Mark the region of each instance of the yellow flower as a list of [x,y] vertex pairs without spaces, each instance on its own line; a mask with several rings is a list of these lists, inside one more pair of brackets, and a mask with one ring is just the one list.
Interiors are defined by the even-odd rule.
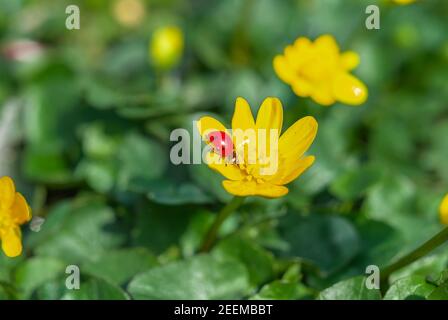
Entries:
[[21,235],[20,225],[28,222],[31,218],[31,211],[24,197],[19,193],[15,191],[15,185],[11,178],[7,177],[2,177],[0,180],[0,237],[2,245],[2,248],[5,254],[10,257],[15,257],[21,254],[22,250]]
[[319,104],[327,106],[339,101],[346,104],[353,105],[358,105],[365,102],[368,94],[366,86],[357,78],[350,74],[350,71],[357,67],[360,61],[358,54],[352,51],[348,51],[341,53],[335,39],[330,35],[322,35],[312,43],[308,38],[302,37],[298,38],[294,44],[286,47],[283,55],[278,55],[274,58],[273,65],[276,73],[280,79],[291,86],[295,94],[301,97],[310,97]]
[[184,42],[183,34],[181,30],[177,27],[173,26],[163,27],[156,30],[153,35],[150,45],[150,53],[153,64],[157,67],[163,69],[168,69],[172,67],[178,63],[181,56],[183,52]]
[[414,2],[417,0],[393,0],[393,2],[397,3],[395,4],[404,5],[409,4]]
[[442,224],[448,225],[448,194],[447,194],[442,201],[440,205],[439,212],[440,216],[440,220]]
[[145,7],[141,0],[116,0],[113,9],[114,15],[118,22],[124,26],[129,27],[133,27],[137,26],[142,23],[145,15]]
[[245,196],[256,195],[271,198],[281,197],[288,193],[288,188],[284,186],[297,178],[312,165],[315,160],[314,156],[304,156],[317,134],[318,125],[315,119],[309,115],[297,121],[280,136],[283,119],[283,109],[280,100],[276,98],[266,98],[258,111],[256,121],[253,116],[248,102],[242,98],[237,98],[234,113],[232,120],[232,129],[230,133],[218,120],[208,116],[203,117],[197,122],[198,129],[203,139],[210,144],[210,136],[216,136],[216,132],[222,133],[231,137],[234,147],[226,150],[231,155],[221,153],[215,149],[207,153],[207,161],[209,166],[228,179],[223,181],[223,187],[231,194],[238,196]]

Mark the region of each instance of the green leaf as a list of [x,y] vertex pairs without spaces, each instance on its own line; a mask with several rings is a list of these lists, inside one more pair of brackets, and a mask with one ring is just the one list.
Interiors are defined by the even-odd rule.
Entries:
[[70,182],[74,180],[69,167],[62,154],[60,149],[51,144],[49,145],[28,145],[26,149],[25,148],[23,169],[27,177],[42,182],[54,184],[62,184]]
[[441,272],[440,273],[438,277],[435,282],[438,286],[439,286],[445,283],[446,282],[448,282],[448,269],[446,269]]
[[414,208],[413,206],[415,198],[415,184],[409,179],[402,176],[387,176],[377,184],[369,191],[366,205],[366,209],[369,216],[387,222],[399,213],[403,213],[412,212]]
[[148,199],[157,203],[169,205],[196,204],[208,203],[211,202],[212,198],[194,184],[187,182],[181,182],[167,179],[149,180],[136,178],[130,181],[128,187],[130,191],[147,194]]
[[340,176],[332,182],[331,187],[331,191],[342,200],[354,200],[358,197],[363,196],[367,189],[377,181],[379,177],[379,170],[375,168],[367,167],[363,167],[359,168],[353,169]]
[[281,220],[280,231],[282,236],[289,244],[289,250],[285,253],[286,255],[308,259],[316,264],[326,272],[332,272],[344,266],[358,253],[360,246],[360,241],[359,236],[352,224],[344,218],[333,216],[325,216],[315,214],[304,218],[294,214],[290,214]]
[[24,130],[26,145],[24,161],[24,169],[28,177],[41,182],[62,184],[71,182],[73,179],[70,166],[76,152],[76,147],[75,135],[78,124],[84,120],[86,109],[79,103],[80,93],[78,82],[68,66],[58,61],[54,63],[47,64],[36,78],[31,81],[32,85],[28,86],[25,91],[27,102],[26,112],[24,112]]
[[126,100],[126,96],[121,92],[98,81],[88,79],[84,84],[86,92],[86,98],[89,103],[94,107],[100,109],[105,109],[114,108],[118,106]]
[[280,280],[276,280],[262,287],[262,289],[255,295],[249,298],[255,300],[266,300],[264,299],[273,300],[288,300],[309,299],[313,298],[315,294],[313,290],[307,287],[302,283],[300,282],[302,277],[301,270],[301,265],[298,263],[293,263],[285,272]]
[[358,231],[360,235],[362,248],[352,264],[357,270],[358,273],[364,273],[367,265],[376,265],[380,267],[384,266],[390,263],[393,258],[403,249],[404,241],[402,234],[394,228],[385,223],[373,220],[364,220],[357,223]]
[[199,249],[203,241],[205,236],[212,224],[215,218],[213,214],[207,211],[199,211],[192,216],[185,231],[181,237],[180,242],[183,254],[186,257],[190,257],[194,255]]
[[266,285],[258,293],[249,299],[254,300],[291,300],[308,299],[313,297],[313,292],[303,284],[290,282],[283,280],[277,280],[273,282]]
[[115,285],[122,285],[138,273],[145,271],[157,265],[156,259],[150,252],[143,248],[133,248],[129,249],[123,249],[105,252],[101,255],[95,257],[91,260],[81,266],[81,270],[88,273],[106,280]]
[[129,297],[121,288],[110,283],[105,280],[97,278],[91,278],[86,282],[80,283],[80,289],[67,290],[66,294],[61,298],[64,300],[128,300]]
[[23,255],[19,257],[12,259],[8,257],[1,250],[0,255],[0,282],[4,282],[7,283],[11,281],[11,276],[12,270],[18,266],[22,261],[23,259]]
[[57,259],[49,257],[34,257],[23,262],[17,269],[15,273],[15,282],[19,290],[20,297],[25,299],[30,297],[30,296],[35,289],[49,281],[58,277],[65,272],[66,264]]
[[232,237],[222,241],[217,245],[213,251],[213,254],[219,257],[228,258],[233,258],[243,263],[249,272],[250,283],[255,287],[265,283],[273,277],[273,256],[269,253],[251,241],[237,237]]
[[124,235],[119,232],[112,232],[112,227],[115,220],[115,216],[111,209],[100,202],[87,199],[79,199],[79,201],[75,201],[62,207],[56,207],[54,213],[49,215],[40,232],[32,235],[36,237],[34,245],[36,245],[35,252],[40,255],[55,257],[71,263],[77,263],[90,260],[97,256],[118,245],[123,241]]
[[105,193],[110,191],[114,187],[116,178],[116,168],[111,161],[105,162],[102,160],[94,160],[84,159],[78,166],[76,171],[76,175],[82,176],[93,189],[101,193]]
[[[404,175],[391,174],[386,177],[369,189],[364,207],[367,217],[384,222],[399,231],[404,238],[405,242],[403,246],[403,250],[409,250],[413,249],[429,238],[440,229],[439,223],[435,217],[424,214],[418,209],[417,201],[423,192],[417,189],[416,182]],[[428,211],[425,207],[424,212]]]
[[430,283],[426,282],[425,277],[416,275],[400,279],[393,283],[386,293],[384,297],[385,300],[400,300],[421,298],[425,298],[433,292],[436,287]]
[[132,297],[136,299],[190,299],[194,300],[201,299],[235,299],[240,298],[246,294],[249,288],[249,282],[248,273],[245,267],[240,263],[234,260],[220,260],[212,256],[206,255],[202,255],[183,261],[175,262],[162,266],[154,268],[135,277],[128,286],[128,290]]
[[210,202],[210,197],[206,194],[194,184],[186,183],[177,184],[169,183],[164,185],[159,183],[157,187],[153,186],[147,194],[149,199],[161,204],[178,205],[189,203],[195,203],[199,204],[206,203]]
[[432,291],[430,295],[428,296],[427,297],[428,300],[448,300],[448,282],[445,282],[445,283],[441,285]]
[[9,297],[7,289],[5,289],[0,283],[0,300],[8,300],[9,298]]
[[41,285],[37,288],[34,295],[37,300],[59,300],[67,289],[65,282],[66,278],[70,275],[66,274],[62,277],[58,277],[50,281],[47,281]]
[[350,133],[353,127],[353,117],[356,117],[358,111],[354,110],[350,113],[341,113],[336,109],[329,110],[325,118],[319,121],[319,139],[314,140],[310,153],[315,155],[316,159],[320,159],[302,176],[290,184],[299,190],[299,194],[313,195],[321,191],[337,177],[340,173],[345,171],[356,163],[356,158],[348,150],[348,144],[350,140]]
[[394,282],[402,278],[406,278],[411,276],[415,276],[430,277],[434,280],[443,275],[443,271],[448,264],[448,254],[442,250],[441,252],[423,257],[416,261],[410,264],[395,272],[391,276],[391,281]]
[[162,176],[166,167],[168,159],[167,160],[166,153],[162,147],[150,139],[137,134],[131,133],[125,137],[123,142],[118,151],[118,159],[120,168],[118,180],[120,186],[126,189],[133,179],[145,179],[150,180],[158,178]]
[[107,132],[105,128],[107,124],[100,122],[102,123],[94,123],[90,125],[83,129],[81,135],[82,135],[83,149],[84,153],[90,158],[101,159],[109,158],[113,156],[117,151],[120,143],[120,138]]
[[[131,234],[133,246],[137,246],[146,247],[156,254],[159,254],[170,247],[178,244],[182,235],[187,229],[189,221],[198,208],[186,206],[175,206],[149,205],[145,202],[138,210],[136,216],[133,229]],[[147,227],[151,228],[149,233]]]
[[350,279],[339,282],[321,292],[318,297],[319,300],[377,300],[381,299],[381,295],[378,289],[368,289],[365,284],[365,279],[363,276],[359,276]]
[[192,178],[204,191],[213,196],[219,200],[223,202],[227,202],[231,200],[231,195],[226,192],[222,185],[222,182],[225,178],[221,175],[208,167],[206,164],[202,163],[202,164],[189,165],[190,174]]
[[27,140],[36,145],[56,145],[61,147],[73,138],[74,131],[66,130],[75,127],[79,116],[75,111],[79,111],[78,98],[79,100],[79,89],[72,76],[68,74],[70,72],[66,66],[56,66],[49,66],[54,68],[53,73],[47,74],[41,81],[37,81],[25,91],[29,106],[24,114],[25,118],[25,132]]

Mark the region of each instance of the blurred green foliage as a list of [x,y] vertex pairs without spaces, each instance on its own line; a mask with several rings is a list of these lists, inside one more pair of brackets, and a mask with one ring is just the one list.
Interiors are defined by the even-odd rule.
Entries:
[[[382,299],[378,291],[364,289],[361,276],[369,264],[383,266],[440,230],[436,207],[448,188],[448,1],[428,0],[405,6],[397,6],[388,1],[304,0],[166,0],[141,0],[145,16],[137,25],[127,26],[118,21],[117,1],[0,0],[0,124],[8,133],[0,137],[0,175],[11,175],[31,204],[34,215],[46,218],[40,233],[24,229],[24,252],[20,258],[10,259],[0,253],[0,299],[236,299]],[[192,122],[205,112],[230,122],[236,96],[245,97],[255,110],[266,96],[279,96],[285,108],[285,128],[304,115],[312,115],[319,121],[319,132],[310,152],[318,159],[308,172],[290,185],[290,193],[277,201],[251,197],[223,227],[220,241],[210,254],[195,254],[217,210],[231,197],[219,185],[222,178],[204,165],[174,165],[169,162],[170,132],[177,127],[193,131]],[[366,104],[356,108],[337,104],[328,109],[294,95],[273,71],[271,59],[298,36],[316,37],[324,33],[333,33],[343,50],[355,50],[361,55],[361,63],[354,73],[369,86],[369,98]],[[440,250],[393,275],[394,281],[384,299],[448,299],[447,252]],[[147,48],[155,28],[175,24],[184,31],[185,49],[178,65],[168,72],[155,69]],[[21,62],[7,54],[17,40],[34,40],[42,46],[41,54]],[[377,3],[381,10],[381,30],[367,30],[364,26],[366,5]],[[65,267],[73,263],[81,268],[81,289],[72,291],[65,288]],[[78,4],[81,11],[81,30],[65,29],[66,5]]]

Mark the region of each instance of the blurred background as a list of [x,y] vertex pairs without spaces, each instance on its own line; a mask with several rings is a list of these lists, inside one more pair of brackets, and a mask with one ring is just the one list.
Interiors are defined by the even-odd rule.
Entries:
[[[402,7],[390,1],[328,0],[73,0],[0,0],[0,176],[11,176],[32,207],[34,215],[46,219],[38,233],[23,226],[24,251],[21,257],[12,259],[0,254],[0,299],[157,299],[178,298],[227,299],[246,298],[303,299],[322,297],[318,292],[342,280],[365,273],[367,264],[383,266],[441,230],[437,208],[448,187],[448,1],[422,0]],[[216,213],[231,197],[221,186],[222,177],[204,165],[172,165],[169,160],[170,132],[177,127],[192,130],[192,122],[207,112],[229,126],[236,97],[246,97],[255,112],[266,96],[278,96],[284,105],[284,129],[304,115],[313,115],[319,122],[319,133],[309,153],[316,155],[315,165],[291,185],[288,196],[274,200],[251,197],[223,227],[221,240],[209,255],[194,254]],[[359,52],[362,64],[353,72],[369,87],[369,99],[363,106],[351,107],[339,104],[327,108],[297,96],[275,75],[271,60],[300,35],[314,39],[325,32],[334,35],[342,49]],[[440,250],[394,275],[395,279],[408,276],[431,276],[435,278],[447,268],[448,254]],[[366,30],[366,6],[376,3],[381,11],[381,30]],[[68,290],[65,285],[67,265],[80,266],[81,290]],[[80,29],[66,29],[66,7],[73,4],[80,7]]]

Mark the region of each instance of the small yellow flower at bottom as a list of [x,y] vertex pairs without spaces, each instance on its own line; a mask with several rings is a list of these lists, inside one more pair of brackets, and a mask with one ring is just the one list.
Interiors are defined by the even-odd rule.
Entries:
[[20,225],[21,225],[31,220],[31,210],[23,196],[15,190],[15,186],[13,180],[9,177],[2,177],[0,180],[0,238],[3,252],[9,257],[15,257],[20,255],[22,251],[21,234]]
[[368,95],[368,91],[365,85],[358,79],[349,72],[358,66],[360,59],[358,54],[352,51],[341,52],[333,36],[329,35],[322,35],[313,42],[309,39],[304,37],[299,37],[294,44],[286,46],[283,55],[277,55],[273,61],[274,70],[281,80],[290,85],[295,94],[301,97],[310,97],[316,102],[327,107],[337,101],[350,105],[359,105],[365,102]]
[[440,220],[442,224],[448,225],[448,193],[441,202],[439,210]]
[[[199,132],[204,140],[209,144],[211,136],[216,141],[220,136],[225,137],[218,142],[214,149],[207,154],[208,166],[223,175],[227,180],[222,181],[223,186],[226,191],[236,196],[260,196],[268,198],[276,198],[286,195],[289,190],[285,185],[296,179],[314,163],[315,156],[305,156],[305,153],[311,145],[317,133],[318,127],[317,121],[313,117],[308,116],[298,120],[281,135],[283,119],[283,106],[278,98],[265,98],[259,110],[255,120],[248,102],[242,98],[237,98],[234,113],[232,120],[232,128],[231,133],[220,121],[208,116],[200,118],[197,124]],[[224,143],[226,148],[217,149],[217,147]]]
[[175,26],[170,26],[166,27],[162,27],[156,30],[153,35],[150,45],[150,54],[152,62],[154,66],[160,69],[169,69],[176,65],[179,61],[182,55],[184,46],[184,39],[183,34],[181,29]]

